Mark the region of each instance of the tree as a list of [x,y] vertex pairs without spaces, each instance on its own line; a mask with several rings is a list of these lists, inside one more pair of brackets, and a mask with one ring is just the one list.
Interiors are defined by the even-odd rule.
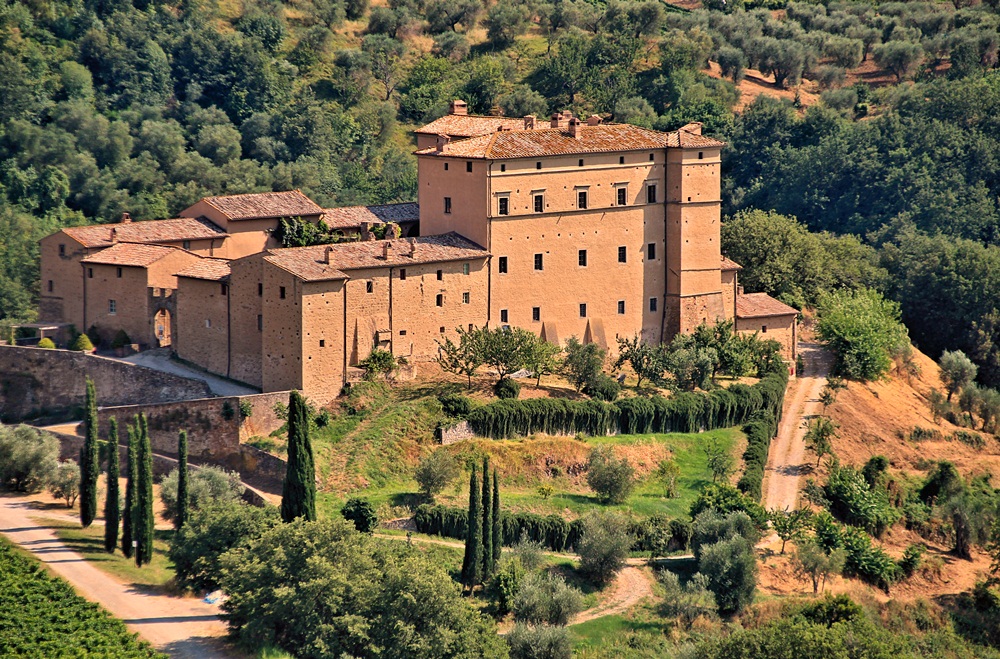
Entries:
[[500,499],[498,473],[494,467],[493,476],[492,516],[493,526],[492,528],[493,566],[499,565],[502,552],[502,521],[500,507]]
[[580,538],[578,542],[577,551],[580,557],[580,571],[596,584],[602,587],[611,581],[614,577],[625,565],[633,540],[628,530],[628,520],[619,514],[611,511],[592,511],[582,518]]
[[832,442],[837,436],[838,425],[828,417],[819,416],[807,423],[807,431],[804,437],[807,449],[815,453],[817,457],[817,465],[818,467],[823,456],[833,454]]
[[467,532],[461,576],[461,582],[471,591],[477,585],[482,582],[482,565],[483,561],[482,530],[481,494],[478,481],[478,470],[473,467],[470,479]]
[[662,382],[665,365],[665,358],[662,344],[652,345],[645,342],[637,334],[631,338],[618,338],[619,355],[615,363],[615,369],[620,368],[623,364],[628,363],[637,377],[637,387],[641,387],[643,380],[648,380],[656,386]]
[[494,561],[493,538],[494,525],[493,516],[492,487],[489,468],[489,457],[484,456],[482,469],[483,473],[481,502],[482,506],[482,578],[484,582],[492,575],[495,565]]
[[673,498],[677,496],[678,492],[678,479],[680,475],[680,469],[674,460],[662,460],[659,464],[656,471],[656,477],[663,483],[664,491],[665,498]]
[[733,471],[735,461],[729,450],[713,437],[704,443],[702,448],[706,455],[707,459],[707,465],[713,476],[713,483],[726,479]]
[[950,351],[945,350],[942,354],[939,361],[940,373],[941,378],[947,390],[947,401],[951,401],[953,395],[967,387],[975,380],[978,370],[977,366],[960,350]]
[[460,474],[460,468],[456,459],[443,447],[424,455],[421,459],[415,471],[415,478],[422,492],[431,499],[446,488]]
[[59,442],[54,436],[25,425],[13,427],[0,425],[0,485],[21,492],[37,492],[45,487],[58,466]]
[[[237,472],[229,472],[214,466],[205,466],[189,473],[185,487],[187,491],[186,502],[186,519],[190,517],[191,511],[216,503],[241,500],[246,489]],[[173,521],[178,529],[177,519],[181,514],[181,472],[179,468],[172,470],[160,483],[160,499],[164,506],[163,515],[166,519]]]
[[188,479],[188,452],[187,433],[184,429],[179,432],[178,445],[178,467],[177,490],[176,515],[174,521],[175,528],[180,528],[187,520],[189,516]]
[[556,344],[540,339],[536,339],[528,352],[525,363],[525,367],[533,372],[536,378],[536,390],[540,385],[541,376],[554,374],[559,371],[560,365],[559,357],[562,353],[562,349]]
[[134,554],[133,539],[133,526],[135,519],[136,490],[139,470],[138,461],[138,427],[130,423],[127,427],[128,446],[127,451],[127,478],[123,514],[121,545],[123,555],[127,558],[132,558]]
[[591,451],[587,465],[587,483],[604,503],[618,504],[625,503],[635,486],[635,473],[633,468],[626,459],[616,457],[611,446],[602,445],[596,447]]
[[825,588],[826,579],[831,575],[842,573],[846,559],[846,553],[844,549],[838,548],[833,549],[828,553],[813,539],[798,543],[793,560],[797,573],[809,577],[812,583],[815,595]]
[[505,636],[511,659],[572,659],[573,654],[571,636],[569,630],[565,627],[560,626],[540,625],[533,626],[522,623],[516,623],[510,632]]
[[566,626],[574,615],[585,608],[581,591],[567,584],[563,577],[550,573],[530,573],[524,577],[513,602],[513,610],[515,622],[523,622],[535,625],[544,624]]
[[756,585],[758,568],[753,547],[745,538],[737,536],[726,540],[722,540],[703,548],[698,563],[699,572],[706,576],[708,589],[714,593],[720,615],[728,615],[740,612],[752,603]]
[[283,520],[287,523],[299,517],[312,521],[316,520],[316,495],[314,458],[309,433],[309,415],[306,402],[298,391],[293,390],[290,395],[288,411],[288,458],[286,474],[283,486],[281,509]]
[[480,335],[475,343],[482,352],[483,362],[495,370],[497,377],[495,381],[499,382],[509,377],[513,373],[526,367],[539,340],[534,334],[521,328],[503,326],[492,329],[485,327],[473,330]]
[[119,445],[118,426],[116,418],[112,417],[110,421],[110,427],[107,447],[108,451],[107,482],[104,516],[105,520],[104,547],[106,552],[113,553],[116,549],[121,518],[121,507],[119,488],[120,469],[119,464]]
[[79,491],[80,497],[80,512],[81,522],[84,528],[89,527],[97,515],[97,492],[100,469],[98,427],[96,392],[93,381],[87,376],[86,383],[85,418],[84,424],[85,435],[83,447],[81,454]]
[[79,465],[71,461],[60,462],[49,482],[48,488],[51,495],[56,498],[62,499],[65,501],[67,508],[72,508],[75,503],[80,492],[80,470]]
[[459,327],[457,331],[459,335],[459,343],[455,343],[449,338],[445,339],[444,344],[438,341],[439,351],[437,362],[443,371],[457,375],[465,375],[468,379],[468,388],[471,389],[473,377],[484,362],[484,355],[479,343],[480,333]]
[[367,54],[369,58],[372,76],[382,85],[384,94],[382,100],[389,101],[399,82],[400,72],[400,62],[404,52],[404,45],[394,38],[380,34],[369,34],[362,39],[362,51]]
[[876,64],[880,67],[887,70],[896,76],[897,82],[901,82],[903,78],[912,75],[924,58],[924,52],[919,44],[902,41],[889,41],[874,47],[873,53]]
[[804,531],[810,527],[812,519],[812,511],[807,508],[801,508],[793,511],[774,509],[769,512],[772,528],[782,541],[781,554],[785,554],[785,544],[790,540],[798,538]]
[[366,533],[373,533],[378,525],[378,517],[374,508],[370,502],[356,497],[349,498],[341,510],[342,516],[353,523],[355,527],[359,532]]
[[135,491],[135,506],[133,510],[133,540],[137,541],[135,556],[136,565],[140,567],[152,561],[153,553],[155,519],[153,505],[153,476],[151,447],[147,420],[144,413],[140,413],[137,420],[138,428],[137,475]]
[[602,372],[605,356],[605,352],[595,343],[583,344],[573,335],[567,342],[565,349],[566,356],[563,362],[563,368],[566,376],[579,392],[586,386],[595,381]]
[[364,376],[366,380],[374,380],[377,375],[381,375],[388,381],[392,375],[398,370],[399,366],[396,357],[390,351],[378,348],[376,348],[363,360],[358,364],[366,371]]
[[511,0],[500,0],[488,10],[484,24],[487,29],[487,39],[496,50],[505,50],[514,44],[517,37],[526,31],[529,17],[526,7]]

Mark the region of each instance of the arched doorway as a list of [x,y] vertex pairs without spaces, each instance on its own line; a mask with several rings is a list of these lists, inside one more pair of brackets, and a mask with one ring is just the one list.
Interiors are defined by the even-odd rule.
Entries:
[[171,318],[170,311],[166,309],[159,309],[154,316],[154,333],[158,347],[171,346]]

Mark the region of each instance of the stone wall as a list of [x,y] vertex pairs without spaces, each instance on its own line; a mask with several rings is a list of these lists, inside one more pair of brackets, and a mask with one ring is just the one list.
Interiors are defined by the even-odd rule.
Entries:
[[448,445],[476,437],[468,421],[463,420],[450,427],[440,427],[437,432],[440,441],[442,445]]
[[104,405],[124,405],[139,400],[155,403],[196,399],[212,396],[206,383],[111,359],[78,352],[18,346],[0,346],[0,421],[12,422],[40,417],[54,419],[79,418],[85,398],[85,375],[94,380],[100,402]]

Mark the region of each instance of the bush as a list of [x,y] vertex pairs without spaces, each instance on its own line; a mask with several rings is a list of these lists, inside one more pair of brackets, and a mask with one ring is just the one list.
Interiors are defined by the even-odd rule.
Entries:
[[112,340],[111,347],[117,349],[131,345],[133,342],[127,333],[121,328],[115,335]]
[[771,439],[777,434],[777,424],[772,414],[768,413],[759,418],[745,425],[743,431],[747,437],[747,447],[743,455],[744,467],[744,472],[737,484],[738,490],[758,501],[761,496],[762,483],[767,462]]
[[518,556],[502,558],[496,571],[487,585],[487,591],[496,608],[497,615],[505,616],[512,611],[515,600],[519,592],[526,573],[524,564]]
[[64,500],[68,508],[72,508],[79,495],[80,475],[80,470],[79,465],[71,461],[68,461],[59,463],[48,484],[48,490],[52,496]]
[[[196,469],[189,469],[188,490],[188,510],[192,511],[214,503],[236,502],[240,500],[245,490],[237,472],[228,472],[218,467],[208,466]],[[177,512],[178,470],[174,469],[162,481],[160,487],[160,498],[164,506],[163,517],[173,521]]]
[[584,609],[582,592],[568,585],[561,576],[550,573],[532,573],[524,577],[513,602],[514,621],[534,624],[567,625],[572,616]]
[[892,365],[892,355],[908,344],[907,332],[900,321],[900,304],[883,299],[881,294],[873,290],[863,289],[858,291],[840,291],[826,295],[820,300],[817,328],[819,336],[835,352],[837,373],[846,377],[863,381],[880,379],[887,374]]
[[839,622],[850,621],[864,616],[864,609],[845,594],[834,595],[827,595],[822,599],[807,605],[800,611],[801,615],[813,623],[831,626]]
[[753,545],[761,539],[761,532],[751,519],[742,511],[721,514],[712,510],[707,510],[697,516],[692,525],[691,530],[690,546],[695,556],[696,560],[700,560],[703,548],[723,540],[729,540],[733,538],[743,538]]
[[564,373],[571,383],[580,391],[589,384],[595,381],[602,372],[604,361],[606,354],[596,343],[583,344],[574,336],[568,340],[565,348],[566,356],[563,362]]
[[422,492],[427,496],[432,498],[443,490],[458,477],[460,470],[459,462],[445,448],[439,448],[423,456],[415,471],[415,478]]
[[388,380],[399,367],[397,359],[390,351],[376,348],[363,360],[358,364],[364,369],[364,378],[369,381],[374,380],[377,376],[381,375]]
[[610,446],[598,446],[593,449],[588,459],[587,472],[587,483],[604,503],[621,504],[627,500],[635,486],[635,477],[634,470],[625,458],[617,458]]
[[577,551],[580,557],[580,571],[596,584],[600,586],[609,583],[624,566],[633,541],[628,532],[628,522],[622,515],[609,511],[592,511],[582,518],[580,537],[577,547]]
[[373,533],[378,525],[378,517],[374,508],[368,501],[355,497],[347,500],[341,511],[342,516],[353,523],[357,531],[364,533]]
[[752,603],[757,581],[757,565],[753,545],[744,538],[736,536],[726,540],[721,540],[703,548],[698,564],[699,571],[706,576],[708,589],[714,594],[719,613],[725,615],[739,613]]
[[511,659],[571,659],[573,654],[569,631],[565,627],[541,626],[529,626],[521,623],[515,625],[505,638],[509,648],[509,655]]
[[441,403],[444,413],[451,417],[463,418],[475,409],[476,406],[472,400],[466,396],[455,394],[447,394],[439,397],[439,402]]
[[846,467],[835,467],[831,472],[829,479],[824,489],[824,494],[830,502],[830,509],[833,514],[845,522],[862,528],[875,537],[880,537],[898,518],[898,514],[890,504],[885,490],[880,487],[871,488],[861,473],[854,468]]
[[0,486],[21,492],[38,492],[50,481],[58,466],[59,442],[54,436],[24,425],[11,427],[0,425]]
[[598,400],[609,402],[615,401],[620,393],[621,389],[621,385],[614,378],[602,373],[597,377],[584,388],[584,393]]
[[708,587],[708,579],[702,573],[696,573],[682,587],[676,574],[667,570],[662,570],[657,573],[657,579],[664,590],[664,598],[661,610],[665,616],[680,618],[688,628],[698,617],[711,617],[715,614],[717,607],[714,595]]
[[707,510],[713,510],[723,515],[733,512],[744,512],[760,530],[766,528],[769,519],[766,510],[753,499],[743,494],[735,488],[726,484],[717,484],[706,487],[692,505],[690,511],[691,519],[696,519],[701,513]]
[[55,349],[56,347],[55,343],[49,337],[44,337],[38,342],[37,347],[44,349]]
[[84,333],[80,333],[72,343],[70,347],[71,350],[85,352],[93,351],[94,347],[88,336]]
[[494,385],[494,394],[499,398],[505,400],[510,400],[517,399],[519,395],[521,387],[520,383],[510,378],[503,378]]

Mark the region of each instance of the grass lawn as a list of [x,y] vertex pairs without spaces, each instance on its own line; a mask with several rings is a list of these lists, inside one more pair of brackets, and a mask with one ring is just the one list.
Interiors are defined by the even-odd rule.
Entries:
[[608,615],[569,628],[575,657],[587,658],[623,656],[626,652],[635,656],[650,657],[661,656],[668,644],[665,634],[669,625],[664,620],[657,617],[653,611],[644,609],[636,612],[636,616]]
[[174,578],[174,569],[167,556],[169,539],[173,532],[168,530],[155,530],[154,556],[151,563],[140,568],[135,565],[134,559],[126,559],[118,549],[113,555],[104,551],[104,526],[94,525],[85,529],[71,523],[39,517],[38,521],[53,529],[56,535],[71,549],[78,552],[98,568],[126,582],[139,585],[163,588]]

